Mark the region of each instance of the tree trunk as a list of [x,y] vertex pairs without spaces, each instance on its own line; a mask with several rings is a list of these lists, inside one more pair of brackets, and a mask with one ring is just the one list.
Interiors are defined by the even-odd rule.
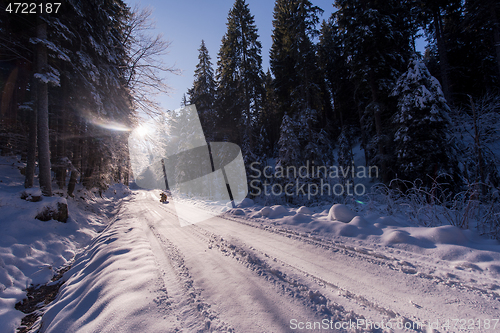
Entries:
[[57,146],[57,162],[58,166],[56,172],[56,178],[57,184],[59,189],[63,189],[66,183],[67,169],[68,163],[65,159],[66,155],[66,146],[65,133],[67,133],[66,126],[66,115],[68,111],[68,93],[66,88],[67,86],[66,82],[62,82],[62,104],[58,111],[57,124],[56,142]]
[[75,169],[73,167],[73,169],[71,172],[69,181],[68,185],[68,189],[67,192],[70,197],[73,197],[74,195],[73,193],[76,185],[78,176],[79,176],[79,172]]
[[[39,166],[39,179],[41,191],[44,196],[52,196],[51,177],[50,149],[49,142],[49,125],[48,102],[48,85],[40,80],[35,78],[37,89],[37,114],[38,144]],[[45,44],[39,42],[37,46],[37,67],[36,72],[42,75],[46,73],[47,61],[47,49]],[[46,23],[38,19],[37,33],[37,37],[42,40],[47,40],[47,28]]]
[[67,163],[65,160],[65,149],[66,143],[62,133],[65,133],[65,121],[64,116],[65,110],[61,110],[63,111],[58,120],[58,124],[57,143],[57,160],[58,166],[56,174],[56,179],[59,189],[63,189],[66,183]]
[[29,128],[27,148],[27,164],[25,176],[25,188],[29,188],[33,187],[34,183],[34,179],[36,160],[37,131],[37,115],[36,108],[35,108],[29,112]]
[[382,141],[382,130],[381,109],[382,107],[379,102],[377,91],[377,87],[375,82],[374,73],[370,71],[369,78],[369,83],[371,91],[372,97],[372,103],[375,105],[374,110],[374,119],[375,123],[378,147],[378,153],[380,157],[381,161],[381,173],[383,182],[388,183],[389,181],[389,177],[387,165],[385,155],[385,149],[384,145]]
[[490,9],[491,17],[493,25],[493,36],[495,49],[497,66],[498,73],[500,76],[500,29],[497,15],[495,6],[496,2],[492,0]]
[[439,56],[439,60],[441,79],[442,83],[443,93],[447,101],[451,104],[453,104],[453,100],[451,94],[451,90],[449,76],[449,64],[447,56],[447,50],[442,31],[442,27],[441,16],[439,10],[441,9],[437,9],[434,13],[434,24],[436,37]]
[[123,184],[127,186],[129,186],[130,164],[130,158],[128,148],[128,143],[125,152],[125,162],[124,160],[125,166],[125,170],[123,176]]

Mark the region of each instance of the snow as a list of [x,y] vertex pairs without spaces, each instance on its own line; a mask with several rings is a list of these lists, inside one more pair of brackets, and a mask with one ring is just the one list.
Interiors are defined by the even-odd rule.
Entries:
[[340,204],[334,204],[330,209],[328,217],[331,221],[338,221],[348,223],[354,218],[355,214],[344,205]]
[[249,207],[254,205],[254,201],[253,200],[248,198],[244,198],[238,206],[238,207],[243,208]]
[[[296,207],[284,205],[264,206],[249,199],[243,200],[237,208],[230,208],[217,201],[201,201],[186,197],[168,197],[175,205],[159,203],[159,190],[136,190],[131,192],[119,186],[109,189],[101,198],[80,189],[75,199],[66,198],[71,211],[68,223],[35,221],[36,208],[51,201],[29,202],[21,199],[23,179],[18,170],[21,164],[14,160],[0,160],[0,204],[2,208],[0,246],[0,308],[1,332],[13,332],[23,314],[13,309],[14,304],[25,296],[25,288],[32,283],[47,283],[59,267],[72,263],[56,300],[46,307],[38,323],[41,332],[84,332],[187,331],[290,332],[292,324],[329,320],[335,322],[366,320],[400,323],[429,323],[457,318],[482,320],[498,318],[500,291],[500,244],[475,232],[444,224],[425,228],[397,211],[389,216],[381,207],[353,202]],[[211,216],[200,223],[187,225],[175,215],[178,207],[193,214]],[[116,207],[116,199],[122,199],[121,209],[112,211],[105,207]],[[483,327],[474,331],[490,332]],[[366,327],[357,331],[373,331]]]
[[[351,205],[340,205],[292,208],[281,205],[265,206],[255,204],[222,212],[216,202],[202,202],[186,198],[171,199],[196,211],[205,210],[217,217],[195,225],[181,227],[171,213],[174,206],[159,204],[158,191],[134,191],[132,197],[105,231],[96,238],[88,249],[77,256],[72,268],[64,274],[67,282],[63,285],[55,302],[49,305],[41,322],[42,332],[87,332],[134,331],[139,327],[144,331],[207,331],[209,327],[216,331],[289,331],[290,324],[322,313],[332,320],[343,320],[365,318],[373,320],[382,313],[394,313],[384,320],[419,322],[462,316],[470,310],[466,304],[443,306],[447,299],[482,300],[471,314],[477,318],[487,305],[492,309],[479,318],[492,317],[500,290],[496,282],[500,276],[500,246],[497,241],[487,240],[471,231],[451,226],[424,228],[395,216],[381,216],[373,212],[354,212]],[[468,286],[484,291],[480,297],[462,289]],[[334,265],[326,259],[339,252]],[[321,248],[333,244],[336,253]],[[320,243],[319,247],[294,237]],[[449,288],[448,284],[461,286],[457,289]],[[289,294],[274,290],[291,290]],[[312,281],[326,281],[319,285]]]
[[152,314],[151,309],[162,308],[168,308],[168,304],[163,299],[160,291],[156,289],[159,277],[156,273],[155,259],[151,252],[148,240],[141,228],[131,227],[120,221],[115,221],[93,241],[88,251],[77,257],[73,266],[65,275],[69,277],[68,281],[61,289],[56,302],[48,308],[43,318],[42,331],[48,332],[132,332],[140,328],[148,332],[171,331],[167,328],[173,324],[170,318],[159,313]]
[[[115,206],[111,198],[96,198],[92,193],[77,189],[75,199],[68,199],[57,196],[48,198],[43,197],[41,201],[35,202],[26,201],[35,196],[41,196],[40,188],[24,189],[24,178],[19,171],[24,165],[13,157],[0,157],[0,321],[0,332],[13,332],[20,324],[23,313],[14,309],[14,305],[26,297],[26,288],[32,285],[44,284],[50,281],[56,272],[64,266],[70,264],[74,256],[81,251],[105,226],[108,222],[108,213],[107,206]],[[66,223],[51,220],[44,222],[34,218],[46,207],[57,206],[58,202],[68,204],[70,215]],[[115,186],[106,193],[116,198],[125,194],[129,190]],[[25,200],[21,199],[23,194],[27,195]],[[113,194],[116,189],[117,195]]]
[[312,213],[312,212],[309,208],[305,206],[301,206],[298,210],[297,208],[297,213],[308,215],[311,215]]
[[[384,216],[368,211],[363,214],[352,210],[349,205],[337,204],[330,206],[293,208],[281,205],[265,206],[255,204],[251,206],[245,205],[244,209],[239,208],[226,211],[226,214],[249,221],[257,221],[264,225],[271,225],[283,227],[302,233],[324,237],[331,239],[339,239],[345,242],[361,243],[365,246],[378,249],[382,246],[392,249],[394,248],[409,251],[407,255],[421,254],[433,260],[446,260],[451,268],[457,265],[453,262],[460,262],[462,266],[473,267],[479,267],[489,278],[500,279],[500,243],[496,240],[488,239],[472,230],[466,230],[450,225],[443,225],[432,227],[423,227],[401,216]],[[220,215],[225,213],[213,210],[216,205],[206,202],[196,202],[196,209],[211,211]],[[183,199],[182,203],[188,206],[194,203],[188,199]]]
[[260,220],[266,224],[285,226],[294,230],[313,235],[318,235],[335,239],[339,238],[346,242],[359,242],[364,245],[374,248],[382,246],[407,250],[416,253],[423,254],[429,257],[448,261],[450,267],[456,266],[479,271],[491,278],[500,279],[500,245],[497,240],[487,239],[481,236],[474,231],[461,229],[455,226],[445,225],[434,227],[419,227],[408,221],[400,220],[390,216],[378,216],[374,214],[359,216],[345,205],[341,204],[334,204],[329,210],[315,213],[310,216],[304,212],[305,208],[312,212],[311,208],[302,207],[298,209],[279,206],[280,216],[276,217],[274,213],[275,207],[264,207],[256,206],[252,209],[247,209],[247,218],[256,219],[254,212],[260,212]]

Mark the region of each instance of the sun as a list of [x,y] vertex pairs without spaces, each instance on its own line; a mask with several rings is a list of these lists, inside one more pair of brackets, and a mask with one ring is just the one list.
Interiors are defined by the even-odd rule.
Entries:
[[144,125],[140,125],[134,129],[134,131],[136,134],[138,136],[142,138],[146,136],[148,133],[148,128]]

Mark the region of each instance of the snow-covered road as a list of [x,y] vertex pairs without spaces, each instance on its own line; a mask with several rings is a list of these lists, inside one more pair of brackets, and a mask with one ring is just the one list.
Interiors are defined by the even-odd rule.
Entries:
[[[114,223],[94,243],[92,253],[77,259],[74,268],[66,274],[72,275],[62,288],[59,297],[43,317],[42,331],[52,332],[71,331],[124,331],[140,328],[143,332],[161,331],[170,332],[223,331],[246,332],[355,331],[401,331],[403,326],[425,332],[430,331],[430,325],[441,331],[500,332],[498,295],[483,286],[496,281],[485,276],[478,277],[468,270],[452,270],[446,262],[402,250],[380,246],[372,248],[358,246],[344,241],[323,239],[226,215],[184,227],[180,227],[173,204],[160,204],[154,191],[136,191],[129,201],[124,204]],[[184,207],[196,215],[204,214],[195,207]],[[114,268],[108,263],[99,265],[99,258],[112,261]],[[84,311],[85,307],[94,308],[94,316]],[[177,207],[187,203],[176,202]],[[441,277],[449,271],[448,278]]]

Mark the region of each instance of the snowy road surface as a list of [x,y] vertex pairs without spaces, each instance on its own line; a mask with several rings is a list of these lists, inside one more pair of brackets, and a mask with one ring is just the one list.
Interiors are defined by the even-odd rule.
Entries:
[[[404,325],[414,331],[431,332],[430,326],[440,332],[491,332],[500,331],[499,296],[486,287],[496,281],[467,269],[453,271],[446,262],[397,249],[384,247],[363,248],[344,242],[316,238],[228,216],[216,217],[194,225],[180,227],[173,204],[160,204],[154,191],[137,191],[122,207],[114,222],[94,243],[67,274],[71,276],[61,290],[57,300],[47,311],[42,320],[42,332],[94,332],[98,331],[187,332],[223,331],[246,332],[300,332],[371,331],[404,331]],[[196,207],[190,207],[194,215],[198,213]]]

